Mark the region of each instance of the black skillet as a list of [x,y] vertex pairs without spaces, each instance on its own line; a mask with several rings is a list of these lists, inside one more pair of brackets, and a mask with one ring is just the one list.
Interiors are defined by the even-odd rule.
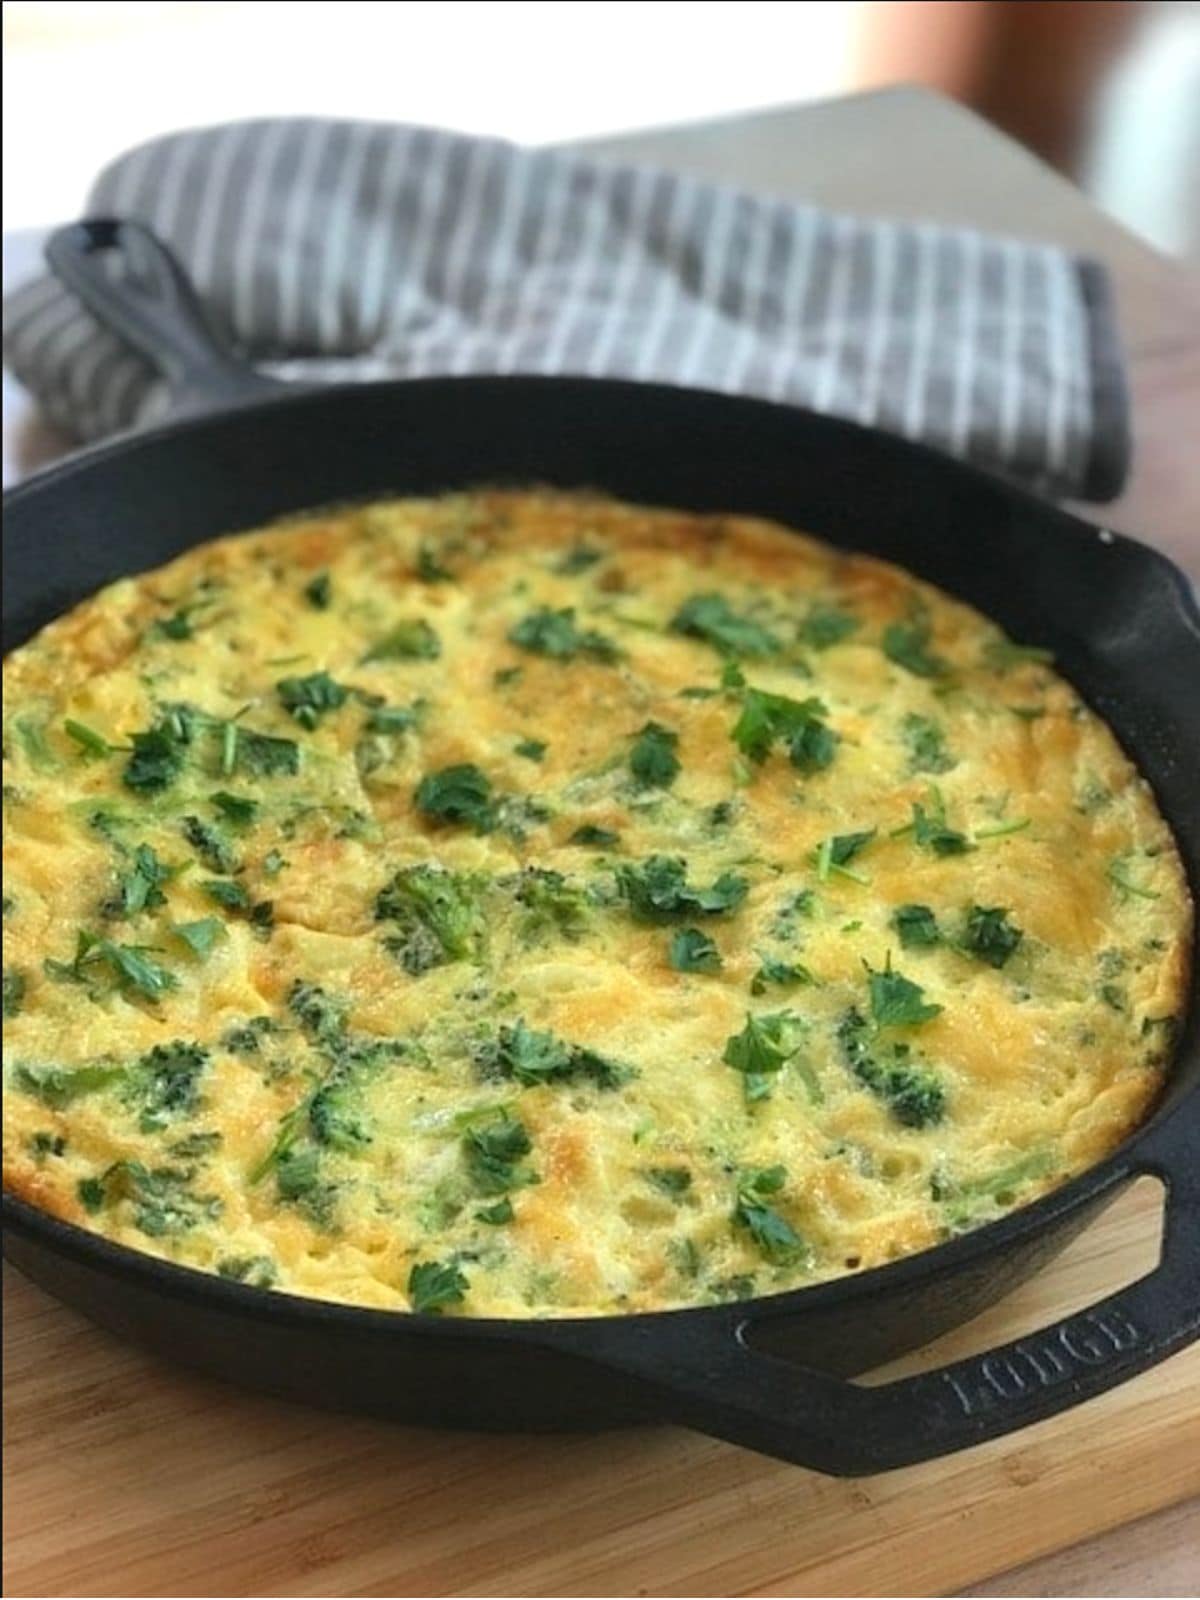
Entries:
[[[403,492],[420,494],[505,482],[600,487],[622,498],[699,509],[762,514],[900,563],[983,610],[1018,638],[1052,647],[1064,672],[1112,727],[1150,782],[1182,848],[1194,896],[1200,879],[1200,619],[1185,580],[1162,556],[1125,537],[1113,536],[927,449],[796,409],[665,386],[569,379],[474,378],[403,381],[295,392],[251,373],[214,337],[179,268],[143,229],[99,220],[59,230],[47,248],[51,265],[94,311],[162,370],[183,410],[225,407],[79,454],[16,489],[6,500],[4,627],[6,650],[108,579],[156,566],[196,542],[303,508]],[[1195,992],[1156,1114],[1111,1157],[1045,1199],[965,1236],[878,1270],[754,1301],[645,1315],[545,1321],[443,1318],[353,1308],[248,1288],[123,1249],[6,1196],[6,1252],[30,1277],[106,1326],[213,1374],[292,1397],[420,1423],[495,1429],[570,1429],[668,1419],[828,1473],[865,1474],[952,1452],[1064,1410],[1142,1372],[1200,1335],[1200,1033]],[[1047,1263],[1137,1175],[1150,1173],[1168,1188],[1163,1256],[1154,1272],[1081,1312],[988,1353],[876,1388],[847,1379],[968,1320]],[[127,275],[119,284],[99,265],[103,251],[121,254]]]

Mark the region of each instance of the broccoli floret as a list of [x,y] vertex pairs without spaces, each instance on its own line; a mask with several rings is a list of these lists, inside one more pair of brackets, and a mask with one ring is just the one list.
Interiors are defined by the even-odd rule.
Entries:
[[396,931],[386,938],[387,948],[398,956],[406,971],[415,976],[452,961],[477,959],[482,949],[485,925],[480,899],[482,883],[477,875],[455,873],[434,865],[420,865],[400,870],[377,896],[375,907],[376,920],[396,923]]
[[855,1007],[841,1018],[837,1028],[838,1041],[847,1064],[859,1081],[887,1105],[893,1117],[904,1126],[923,1129],[943,1121],[946,1109],[945,1089],[937,1076],[911,1059],[910,1047],[904,1043],[883,1044],[873,1036],[870,1025]]

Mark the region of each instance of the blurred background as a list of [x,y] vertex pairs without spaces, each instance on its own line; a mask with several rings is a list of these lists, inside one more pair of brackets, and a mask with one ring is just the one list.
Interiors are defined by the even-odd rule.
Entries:
[[98,167],[128,146],[170,129],[253,115],[309,113],[424,122],[536,144],[588,138],[806,101],[898,82],[925,83],[971,106],[1082,186],[1096,203],[1164,251],[1200,259],[1200,0],[931,0],[862,1],[619,0],[356,3],[352,0],[247,3],[19,3],[4,6],[4,226],[8,230],[45,225],[75,214]]

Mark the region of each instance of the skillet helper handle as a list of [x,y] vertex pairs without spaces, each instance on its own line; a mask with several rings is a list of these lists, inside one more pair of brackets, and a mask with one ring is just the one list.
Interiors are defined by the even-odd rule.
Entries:
[[[216,331],[194,287],[174,255],[150,229],[136,221],[96,217],[57,228],[46,242],[45,255],[50,268],[107,330],[147,359],[165,379],[170,393],[170,417],[184,417],[255,401],[299,387],[262,376],[240,359]],[[103,257],[115,252],[124,269],[119,277],[107,270]]]
[[647,1385],[665,1418],[791,1462],[839,1476],[868,1475],[938,1457],[1002,1436],[1094,1398],[1200,1338],[1200,1164],[1196,1158],[1196,1130],[1176,1114],[1130,1165],[1129,1176],[1150,1172],[1166,1181],[1167,1203],[1162,1256],[1155,1271],[1093,1305],[1017,1340],[929,1372],[868,1388],[754,1349],[749,1340],[756,1320],[752,1313],[701,1336],[681,1327],[668,1347],[647,1328],[645,1339],[622,1345],[617,1329],[607,1361]]

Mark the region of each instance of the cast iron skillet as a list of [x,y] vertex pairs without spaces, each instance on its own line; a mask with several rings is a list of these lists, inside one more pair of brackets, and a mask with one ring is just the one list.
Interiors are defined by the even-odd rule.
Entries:
[[[1112,536],[929,450],[795,409],[670,387],[568,379],[478,378],[405,381],[287,393],[245,369],[215,338],[178,267],[141,228],[94,221],[59,231],[47,250],[53,268],[99,314],[165,373],[183,410],[225,408],[79,454],[15,490],[6,503],[4,646],[9,648],[106,580],[157,565],[196,542],[295,510],[398,492],[421,494],[500,482],[599,487],[630,500],[768,516],[903,564],[990,614],[1018,638],[1045,644],[1150,779],[1180,842],[1195,895],[1200,864],[1200,620],[1183,577],[1161,556],[1129,539]],[[1194,994],[1158,1111],[1112,1157],[1046,1198],[977,1231],[879,1270],[748,1302],[644,1315],[547,1321],[441,1318],[352,1308],[244,1287],[121,1248],[6,1196],[6,1251],[29,1276],[106,1326],[211,1373],[285,1395],[414,1422],[500,1429],[560,1429],[668,1419],[828,1473],[864,1474],[952,1452],[1069,1408],[1152,1366],[1200,1334],[1200,1043]],[[1151,1274],[1080,1313],[988,1353],[877,1388],[846,1379],[969,1319],[1044,1265],[1138,1174],[1158,1175],[1169,1191],[1162,1261]],[[101,268],[101,251],[121,251],[127,275],[120,285]]]

